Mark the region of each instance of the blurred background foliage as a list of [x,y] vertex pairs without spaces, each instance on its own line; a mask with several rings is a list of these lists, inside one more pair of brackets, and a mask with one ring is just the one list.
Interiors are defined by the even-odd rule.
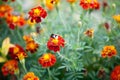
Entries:
[[[38,50],[35,54],[30,54],[28,51],[28,57],[24,60],[26,60],[26,64],[25,64],[28,71],[31,71],[35,73],[40,79],[41,80],[50,80],[49,75],[51,78],[51,80],[110,80],[110,74],[115,65],[119,65],[120,57],[120,26],[117,22],[113,20],[112,16],[120,13],[120,1],[118,0],[107,0],[107,2],[108,6],[104,9],[102,5],[104,0],[99,0],[101,5],[100,10],[87,11],[82,9],[79,4],[79,0],[78,0],[72,5],[71,5],[65,0],[61,0],[60,3],[59,8],[51,11],[50,12],[42,2],[41,4],[41,0],[17,0],[14,2],[7,2],[7,4],[11,5],[15,10],[15,12],[20,13],[21,13],[25,16],[29,16],[27,14],[30,9],[38,5],[40,5],[45,9],[47,10],[47,17],[40,24],[36,24],[32,26],[26,25],[22,28],[17,28],[14,30],[10,30],[7,24],[3,18],[0,18],[0,45],[2,45],[2,41],[7,37],[10,37],[11,41],[11,43],[15,43],[19,44],[23,47],[25,47],[25,44],[22,37],[23,35],[33,33],[31,32],[36,32],[36,27],[40,28],[40,33],[37,37],[33,37],[35,41],[40,44],[40,46]],[[49,37],[52,33],[61,35],[64,39],[65,39],[66,43],[65,47],[60,51],[61,55],[62,55],[70,60],[66,60],[65,58],[61,58],[56,52],[55,55],[57,56],[57,60],[56,64],[52,67],[50,67],[49,72],[44,68],[38,64],[38,58],[44,53],[48,52],[46,45],[47,40],[48,41]],[[101,55],[101,51],[105,45],[113,45],[116,47],[117,51],[117,56],[110,58],[102,58]],[[87,37],[84,33],[87,29],[91,29],[90,28],[94,29],[94,33],[93,38]],[[2,76],[2,73],[0,73],[0,80],[12,80],[11,76],[5,77]],[[110,27],[110,30],[107,30],[103,24],[108,23]],[[21,69],[21,71],[20,80],[24,74]],[[2,0],[1,2],[0,0],[0,4],[3,4]],[[1,66],[4,64],[2,63],[0,65]],[[55,52],[50,51],[53,53]],[[102,72],[103,70],[103,73],[99,73]],[[102,75],[102,77],[99,76]]]

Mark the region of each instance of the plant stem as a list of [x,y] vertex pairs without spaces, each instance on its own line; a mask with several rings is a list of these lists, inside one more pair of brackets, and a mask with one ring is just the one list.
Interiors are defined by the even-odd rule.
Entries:
[[49,67],[46,69],[48,70],[49,80],[52,80],[51,75],[51,73]]

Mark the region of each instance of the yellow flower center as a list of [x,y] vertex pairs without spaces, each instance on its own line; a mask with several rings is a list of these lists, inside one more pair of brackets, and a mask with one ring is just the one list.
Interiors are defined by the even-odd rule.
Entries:
[[28,45],[30,49],[34,49],[35,48],[35,44],[32,42],[28,44]]
[[17,16],[13,16],[12,18],[13,22],[17,22],[18,21],[18,17]]
[[51,41],[55,44],[59,43],[58,42],[58,39],[54,39]]
[[44,56],[43,56],[45,61],[48,61],[50,58],[49,54],[44,54]]
[[19,53],[19,48],[18,47],[14,47],[13,53],[16,54],[18,51]]
[[34,12],[35,16],[39,16],[40,14],[40,10],[39,9],[35,9]]
[[18,53],[17,55],[19,59],[20,60],[24,59],[25,55],[24,57],[23,52]]

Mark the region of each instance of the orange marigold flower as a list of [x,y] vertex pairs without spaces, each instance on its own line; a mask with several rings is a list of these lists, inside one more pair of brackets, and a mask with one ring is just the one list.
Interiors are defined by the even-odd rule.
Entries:
[[91,9],[99,9],[100,7],[100,3],[96,0],[80,0],[80,6],[84,9],[86,10]]
[[116,55],[117,53],[117,52],[114,46],[110,45],[112,46],[105,46],[102,51],[101,54],[102,57],[104,58],[108,57],[111,58],[111,57]]
[[2,72],[4,76],[7,76],[9,74],[14,75],[12,74],[17,74],[19,71],[18,66],[18,62],[15,60],[10,60],[6,62],[2,67]]
[[111,73],[110,80],[120,80],[120,65],[119,65],[115,67]]
[[87,35],[87,36],[92,38],[94,33],[94,30],[93,29],[89,29],[85,31],[84,34]]
[[24,35],[23,38],[26,42],[27,43],[31,41],[34,41],[32,37],[29,35]]
[[9,5],[3,4],[1,5],[0,6],[0,19],[2,17],[6,17],[7,15],[8,14],[13,10]]
[[49,10],[53,10],[54,6],[58,4],[59,0],[46,0],[46,6]]
[[71,4],[76,2],[76,0],[67,0],[67,2],[71,3]]
[[37,49],[39,46],[39,44],[35,42],[31,36],[30,35],[27,35],[23,36],[23,38],[26,42],[26,51],[31,51],[29,52],[33,53],[38,50]]
[[26,57],[27,57],[27,55],[24,50],[20,45],[17,44],[15,45],[14,46],[9,48],[9,54],[11,58],[16,59],[22,60],[23,59]]
[[24,76],[22,80],[38,80],[40,79],[36,76],[35,75],[33,72],[29,72],[25,75]]
[[26,50],[31,52],[32,53],[36,52],[38,47],[40,46],[36,43],[34,42],[36,41],[31,41],[27,43],[26,46]]
[[25,23],[25,19],[21,16],[20,16],[9,14],[6,18],[6,20],[10,29],[15,29],[15,25],[16,26],[22,27]]
[[56,58],[55,55],[54,55],[50,53],[46,53],[42,55],[43,56],[39,58],[39,62],[42,66],[43,67],[45,68],[53,66],[56,62]]
[[40,6],[33,8],[29,11],[28,15],[29,13],[29,17],[32,23],[33,22],[35,21],[37,23],[41,22],[41,18],[45,18],[47,16],[47,12]]
[[65,40],[60,36],[55,34],[51,34],[50,38],[47,43],[47,46],[49,50],[53,50],[55,52],[60,51],[60,47],[62,46],[63,48],[65,44]]
[[120,14],[118,15],[114,15],[113,18],[116,22],[120,23]]

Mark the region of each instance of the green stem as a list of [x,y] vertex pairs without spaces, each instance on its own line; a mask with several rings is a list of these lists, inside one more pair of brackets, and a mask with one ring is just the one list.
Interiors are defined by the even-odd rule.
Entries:
[[70,59],[69,59],[64,56],[59,53],[61,52],[57,52],[59,56],[63,59],[66,59],[64,60],[70,61]]
[[25,60],[23,59],[24,60],[20,60],[20,62],[23,68],[25,73],[27,73],[27,70],[25,66]]
[[51,73],[49,67],[46,69],[48,70],[49,80],[52,80],[51,75]]

